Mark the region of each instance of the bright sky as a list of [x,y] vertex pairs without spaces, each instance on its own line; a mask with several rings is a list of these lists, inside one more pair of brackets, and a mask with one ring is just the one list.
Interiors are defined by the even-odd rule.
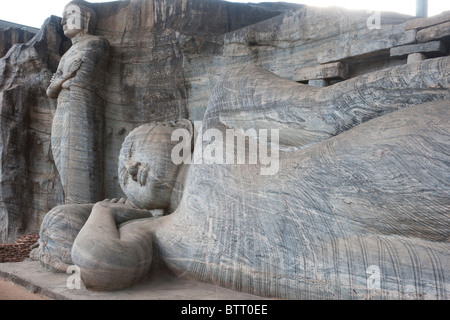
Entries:
[[[0,20],[4,20],[34,27],[40,28],[46,18],[52,15],[61,16],[64,6],[71,0],[0,0]],[[330,6],[339,6],[354,9],[361,9],[385,11],[394,11],[411,15],[415,15],[415,10],[416,0],[373,0],[369,1],[353,0],[281,0],[284,2],[301,3],[314,6],[319,6],[323,7]],[[450,10],[450,0],[428,0],[429,6],[429,16],[441,13],[441,12]],[[261,1],[255,0],[231,0],[231,2],[241,2],[245,3],[250,2],[256,3],[261,2],[270,2],[270,0]],[[112,0],[92,0],[88,2],[109,2]]]

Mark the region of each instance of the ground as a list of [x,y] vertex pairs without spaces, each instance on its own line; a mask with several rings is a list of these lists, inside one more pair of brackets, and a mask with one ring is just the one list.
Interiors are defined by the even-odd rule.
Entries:
[[6,280],[0,279],[0,300],[51,300],[38,294],[29,292],[24,288]]
[[22,262],[10,263],[0,263],[0,299],[19,300],[41,299],[70,300],[264,300],[264,298],[246,293],[238,292],[217,286],[213,284],[199,282],[192,279],[178,277],[159,270],[151,273],[148,278],[130,288],[113,292],[95,292],[87,290],[82,283],[80,288],[69,288],[68,281],[70,274],[50,272],[42,268],[38,262],[28,259]]

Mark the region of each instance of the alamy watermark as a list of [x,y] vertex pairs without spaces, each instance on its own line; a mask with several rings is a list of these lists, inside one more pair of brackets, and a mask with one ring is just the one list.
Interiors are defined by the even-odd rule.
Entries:
[[[239,164],[260,165],[260,175],[275,175],[279,169],[279,129],[261,129],[257,130],[252,128],[245,130],[226,129],[225,135],[218,129],[212,128],[202,131],[202,123],[199,121],[194,123],[194,125],[197,137],[192,137],[192,134],[186,129],[181,128],[174,130],[171,137],[172,141],[181,141],[172,149],[171,158],[174,164],[192,164],[196,165],[207,164]],[[192,155],[192,143],[197,144]]]
[[371,12],[373,11],[367,11],[367,13],[373,13],[368,17],[366,23],[367,27],[371,30],[377,29],[381,29],[381,12],[379,11]]
[[366,274],[368,275],[367,282],[367,289],[372,290],[377,290],[381,289],[381,271],[379,266],[375,265],[370,265],[366,270]]
[[79,267],[75,265],[72,265],[67,268],[66,273],[72,275],[67,278],[66,284],[67,288],[72,290],[75,289],[81,289],[81,272],[80,267]]

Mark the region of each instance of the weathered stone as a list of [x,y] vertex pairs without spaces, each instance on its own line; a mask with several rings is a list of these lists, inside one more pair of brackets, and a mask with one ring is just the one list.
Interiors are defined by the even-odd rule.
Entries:
[[408,21],[405,24],[405,30],[417,29],[421,29],[429,27],[450,21],[450,11],[445,11],[447,12],[442,12],[441,14],[430,17],[424,18],[419,18]]
[[12,22],[3,20],[0,20],[0,30],[5,30],[9,28],[13,28],[20,29],[26,31],[27,31],[33,34],[37,34],[39,32],[39,28],[36,28],[25,25]]
[[[277,10],[275,5],[232,4],[211,0],[134,0],[90,5],[80,0],[71,4],[91,7],[97,16],[97,29],[84,37],[108,40],[110,54],[100,69],[85,73],[103,79],[86,81],[80,88],[69,86],[67,104],[85,108],[90,101],[102,116],[73,117],[80,123],[65,125],[57,115],[54,122],[62,131],[70,127],[69,141],[65,148],[84,166],[94,165],[101,179],[97,186],[86,178],[64,179],[65,167],[58,164],[63,180],[76,183],[78,191],[84,185],[88,195],[99,191],[107,199],[96,203],[54,206],[42,222],[39,246],[30,255],[52,270],[63,271],[71,264],[79,265],[85,286],[96,291],[125,289],[144,278],[152,267],[161,264],[172,272],[233,289],[275,298],[310,299],[424,298],[447,299],[449,292],[444,276],[449,268],[449,183],[447,151],[449,147],[448,117],[450,56],[406,64],[406,59],[390,59],[390,48],[416,43],[417,29],[405,30],[405,23],[412,17],[382,14],[380,29],[367,28],[370,14],[337,9],[324,9],[298,6],[296,11],[286,11],[288,4]],[[48,119],[27,125],[30,117],[22,103],[34,90],[13,91],[21,85],[34,83],[10,66],[39,64],[23,71],[41,79],[37,96],[54,110],[56,106],[44,93],[55,96],[66,76],[83,69],[77,58],[91,47],[74,44],[64,59],[59,60],[65,49],[60,31],[58,49],[53,48],[46,64],[31,54],[34,43],[11,50],[1,63],[15,55],[20,60],[1,68],[0,92],[9,109],[2,109],[2,166],[1,205],[36,203],[32,196],[43,188],[34,184],[32,192],[26,189],[36,167],[43,172],[40,182],[58,178],[50,155]],[[295,70],[339,61],[348,65],[350,78],[323,88],[293,82]],[[22,132],[40,123],[44,128],[47,153],[21,158],[28,146],[40,145],[43,141],[24,143]],[[95,138],[101,140],[101,156],[88,157]],[[383,281],[374,285],[367,273],[377,269]],[[11,234],[20,223],[11,220],[3,234]],[[58,162],[58,142],[54,141],[54,158]],[[50,76],[60,64],[60,71],[50,82]],[[95,16],[80,10],[82,19]],[[102,130],[87,121],[97,119]],[[35,218],[33,209],[24,221]],[[62,195],[60,183],[55,194]]]
[[[450,190],[439,182],[448,176],[448,168],[443,163],[450,135],[446,121],[450,96],[447,78],[450,58],[445,57],[390,69],[345,81],[326,88],[314,88],[283,79],[260,68],[249,66],[241,70],[229,70],[217,86],[210,100],[196,143],[191,164],[176,164],[167,156],[172,144],[171,126],[150,125],[139,127],[130,134],[122,148],[120,173],[125,194],[133,200],[118,199],[96,203],[72,246],[72,261],[80,267],[83,281],[92,290],[117,290],[134,284],[145,276],[152,264],[161,262],[174,272],[241,291],[277,298],[306,299],[364,299],[368,297],[397,299],[426,297],[432,299],[445,299],[447,290],[441,278],[434,276],[446,271],[448,253],[446,212],[450,203],[441,201]],[[224,151],[216,163],[198,162],[206,150],[218,152],[223,146],[218,132],[224,136],[230,128],[247,132],[249,128],[279,130],[279,141],[257,139],[269,151],[278,169],[272,175],[262,175],[260,169],[269,163],[226,163]],[[170,194],[179,182],[183,187],[181,200],[172,213],[162,217],[141,218],[164,197],[157,195],[162,188]],[[377,266],[387,280],[379,287],[371,287],[366,275],[370,266]],[[383,258],[394,247],[397,259]],[[215,130],[215,139],[204,138],[208,130]],[[66,219],[76,216],[77,208],[74,204]],[[171,175],[184,166],[179,181]],[[169,174],[166,184],[160,184],[165,173]],[[235,143],[225,149],[237,152]],[[157,150],[158,158],[145,150]],[[124,217],[126,222],[118,224],[117,217]],[[166,140],[166,148],[157,147]],[[413,271],[421,268],[420,277]],[[146,198],[139,206],[137,200]]]
[[414,53],[420,53],[425,55],[428,57],[434,57],[447,55],[448,50],[445,44],[441,41],[434,41],[430,42],[422,43],[417,44],[395,47],[390,50],[390,57],[400,57]]
[[388,51],[393,47],[414,43],[416,40],[416,30],[410,30],[406,31],[403,24],[399,25],[383,26],[378,30],[362,29],[342,36],[336,39],[335,42],[328,43],[328,49],[325,53],[319,54],[318,59],[319,63],[327,63],[340,60],[349,59],[354,59],[361,56],[368,56],[376,54],[380,54],[384,51]]
[[325,87],[329,85],[330,84],[327,80],[323,80],[324,79],[320,80],[310,80],[308,81],[308,85],[318,87]]
[[1,149],[0,160],[2,167],[0,174],[0,242],[10,242],[24,234],[37,232],[44,216],[50,209],[63,202],[63,193],[59,177],[52,158],[50,138],[50,130],[54,112],[56,107],[45,94],[51,75],[56,69],[62,52],[67,48],[60,24],[60,19],[56,17],[51,17],[37,35],[29,42],[25,44],[16,44],[0,61],[0,103],[1,121],[0,126],[1,136],[0,143]]
[[427,59],[427,58],[424,54],[420,53],[413,53],[408,55],[407,62],[408,64],[422,61]]
[[[410,20],[410,16],[385,13],[381,13],[381,30],[371,30],[367,28],[367,19],[372,15],[364,11],[355,11],[338,8],[325,8],[305,7],[299,10],[290,12],[224,35],[223,59],[217,60],[211,59],[210,65],[216,65],[220,63],[227,66],[243,65],[249,62],[256,64],[286,79],[295,79],[295,69],[344,60],[357,61],[360,57],[363,62],[366,57],[385,53],[389,55],[389,51],[392,46],[415,43],[416,30],[404,31],[404,22]],[[193,59],[188,70],[192,69],[196,71],[204,69],[204,62]],[[200,101],[196,101],[194,93],[187,110],[196,110],[201,108]],[[356,72],[349,70],[355,76],[370,72],[362,68]],[[205,89],[210,83],[203,85],[198,82]],[[205,106],[202,100],[203,112]],[[212,92],[210,87],[207,91]]]
[[[91,4],[98,16],[96,35],[107,39],[111,47],[106,73],[108,82],[95,93],[104,101],[104,117],[103,178],[102,193],[105,198],[115,197],[122,194],[118,179],[117,160],[124,137],[139,125],[157,121],[174,121],[181,118],[193,118],[195,112],[190,113],[191,101],[198,99],[203,114],[213,81],[209,81],[224,64],[220,57],[222,49],[218,36],[278,15],[290,9],[300,7],[296,5],[286,5],[279,8],[273,5],[244,4],[213,0],[142,0],[138,1]],[[194,70],[193,74],[189,72],[193,61],[205,64]],[[197,81],[208,83],[206,87],[197,88]],[[210,60],[220,60],[211,64]],[[196,117],[201,118],[202,114],[198,113]]]
[[294,79],[292,80],[297,81],[316,80],[321,79],[337,79],[335,78],[343,79],[347,79],[347,71],[346,67],[343,63],[339,62],[327,64],[312,67],[300,68],[295,70]]
[[8,28],[5,30],[0,30],[0,58],[3,57],[14,44],[25,43],[32,39],[36,34],[28,31],[28,30],[16,28]]
[[429,28],[423,29],[417,32],[417,41],[420,42],[425,42],[447,38],[447,40],[450,36],[450,21],[444,23],[430,27]]
[[58,99],[57,109],[52,124],[52,153],[60,176],[64,191],[66,204],[77,203],[88,203],[101,200],[104,196],[102,187],[104,134],[104,100],[98,97],[97,92],[104,88],[106,80],[106,67],[108,62],[110,45],[107,39],[92,35],[96,26],[97,17],[95,11],[81,1],[74,0],[65,6],[62,22],[64,34],[72,40],[72,46],[63,56],[47,90],[47,95],[53,99]]
[[[102,184],[94,187],[79,186],[77,192],[92,194],[92,188],[102,199],[122,194],[118,179],[117,160],[121,145],[126,135],[139,125],[154,121],[176,120],[187,115],[187,103],[192,97],[189,91],[196,84],[191,85],[187,70],[183,67],[193,57],[205,57],[205,61],[215,55],[220,55],[220,46],[214,37],[273,16],[300,6],[287,4],[279,8],[273,5],[253,5],[229,3],[221,1],[142,0],[92,4],[98,16],[95,36],[108,38],[111,49],[107,67],[105,71],[107,82],[103,85],[93,80],[96,99],[103,103],[104,143],[101,150],[102,168],[100,172],[85,170],[75,181],[81,182],[81,176],[92,173],[101,175]],[[60,18],[52,17],[31,42],[15,46],[0,61],[0,99],[2,117],[0,145],[3,146],[0,201],[0,242],[8,242],[25,233],[37,232],[44,216],[52,207],[64,203],[65,197],[58,172],[55,166],[53,150],[58,150],[58,144],[50,142],[50,130],[57,103],[45,95],[52,73],[56,72],[61,56],[70,48],[70,41],[63,34]],[[72,154],[84,154],[83,163],[92,163],[93,157],[84,143],[97,144],[92,140],[73,135],[71,139],[78,139],[79,144],[70,144]],[[87,122],[72,123],[71,128],[75,128],[85,136],[93,135],[91,131],[86,130]],[[202,89],[196,96],[203,99],[202,106],[206,104],[208,93]],[[89,90],[81,90],[81,98]],[[101,71],[94,75],[102,78]]]

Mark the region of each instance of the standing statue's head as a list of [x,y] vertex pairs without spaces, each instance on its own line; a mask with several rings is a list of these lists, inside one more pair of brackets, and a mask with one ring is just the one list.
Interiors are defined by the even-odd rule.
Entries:
[[67,37],[72,39],[79,35],[88,34],[93,34],[95,30],[97,19],[97,15],[95,11],[90,7],[89,3],[83,0],[73,0],[65,6],[63,14],[62,22],[64,33]]
[[172,158],[172,151],[179,141],[172,141],[172,135],[175,130],[180,129],[185,129],[188,136],[193,138],[194,132],[192,123],[189,120],[184,119],[173,122],[153,123],[140,126],[132,131],[124,140],[120,154],[119,161],[119,181],[122,189],[129,200],[138,207],[144,209],[166,209],[170,206],[173,192],[177,187],[177,180],[181,165],[175,164]]

